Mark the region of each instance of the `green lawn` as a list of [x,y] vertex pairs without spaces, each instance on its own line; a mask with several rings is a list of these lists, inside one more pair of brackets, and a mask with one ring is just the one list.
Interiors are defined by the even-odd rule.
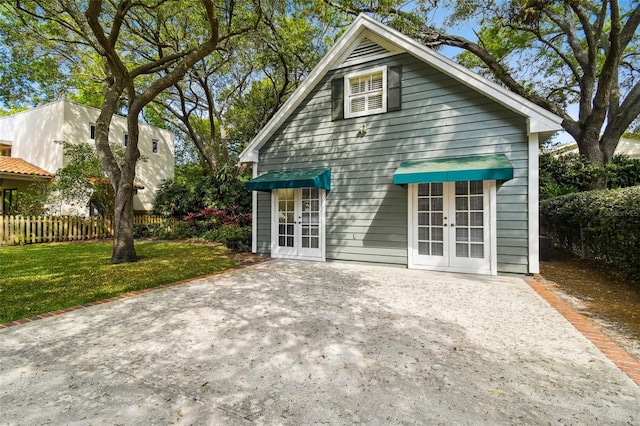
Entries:
[[84,243],[63,243],[5,247],[0,247],[0,323],[34,316],[38,314],[99,300],[137,290],[149,288],[227,269],[237,266],[232,253],[223,247],[179,242],[146,242],[136,243],[136,251],[140,259],[137,263],[110,265],[111,242],[88,242]]

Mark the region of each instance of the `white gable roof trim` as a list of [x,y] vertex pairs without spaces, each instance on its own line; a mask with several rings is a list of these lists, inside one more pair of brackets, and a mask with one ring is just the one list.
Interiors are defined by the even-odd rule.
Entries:
[[[276,114],[256,136],[240,155],[240,162],[258,162],[258,151],[279,128],[327,73],[329,70],[352,64],[350,57],[366,38],[380,45],[390,53],[377,52],[385,56],[406,52],[482,94],[501,104],[507,108],[527,118],[529,134],[542,133],[551,133],[561,129],[561,118],[503,87],[488,80],[393,29],[384,25],[361,13],[356,19]],[[367,61],[373,58],[365,56]]]

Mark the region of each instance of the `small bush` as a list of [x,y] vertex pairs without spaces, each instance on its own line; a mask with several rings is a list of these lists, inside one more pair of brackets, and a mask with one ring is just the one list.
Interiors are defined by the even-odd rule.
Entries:
[[161,223],[145,224],[134,224],[133,230],[134,238],[152,238],[165,240],[186,238],[178,236],[175,230],[176,225],[171,221],[166,221]]
[[224,225],[215,232],[215,241],[222,243],[229,249],[237,252],[250,251],[251,249],[251,240],[252,230],[250,226],[239,227],[234,225]]
[[245,213],[240,213],[238,206],[231,206],[224,209],[212,208],[206,208],[196,213],[191,213],[183,217],[181,221],[175,222],[168,220],[162,223],[139,225],[134,225],[134,238],[177,239],[197,239],[225,244],[230,249],[236,251],[249,251],[251,247],[251,214]]
[[540,208],[541,230],[560,245],[577,253],[584,257],[601,260],[614,265],[627,272],[636,280],[640,279],[640,186],[614,190],[594,191],[565,195],[542,202]]

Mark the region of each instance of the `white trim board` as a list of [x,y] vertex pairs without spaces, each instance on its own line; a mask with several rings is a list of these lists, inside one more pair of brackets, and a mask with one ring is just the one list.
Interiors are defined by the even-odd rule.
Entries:
[[258,153],[261,148],[295,110],[328,72],[342,63],[359,43],[361,39],[365,37],[393,48],[393,52],[406,52],[474,90],[490,98],[511,110],[527,118],[529,134],[541,133],[549,134],[561,129],[561,118],[518,95],[492,82],[443,56],[395,30],[376,21],[366,15],[360,14],[287,101],[240,155],[240,162],[257,162],[259,158]]
[[[257,191],[252,191],[252,253],[257,253],[257,226],[258,196]],[[253,163],[252,168],[252,177],[256,178],[258,174],[258,167],[257,163]]]
[[529,135],[528,152],[528,224],[528,261],[530,274],[539,273],[539,141],[537,133]]

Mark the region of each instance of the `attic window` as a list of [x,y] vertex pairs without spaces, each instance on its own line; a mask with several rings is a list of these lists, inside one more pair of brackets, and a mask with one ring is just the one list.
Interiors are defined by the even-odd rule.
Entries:
[[345,118],[355,117],[386,112],[387,108],[387,67],[379,67],[372,70],[351,74],[345,76],[345,94],[344,98],[345,102]]
[[12,157],[11,156],[11,145],[3,144],[0,143],[0,156]]

